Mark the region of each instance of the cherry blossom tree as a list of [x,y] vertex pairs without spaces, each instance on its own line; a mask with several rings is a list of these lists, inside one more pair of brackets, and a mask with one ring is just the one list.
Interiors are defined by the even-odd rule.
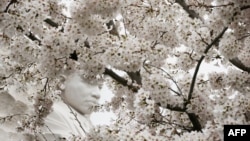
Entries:
[[[88,0],[71,0],[68,6],[57,0],[2,0],[0,4],[0,44],[1,48],[0,65],[1,91],[6,91],[18,101],[22,101],[31,111],[27,113],[13,112],[9,115],[2,115],[1,121],[6,122],[13,120],[18,121],[17,133],[39,134],[39,129],[44,124],[43,119],[49,114],[52,103],[59,99],[63,82],[61,75],[80,70],[84,76],[90,80],[105,82],[115,95],[110,102],[100,106],[98,110],[112,110],[118,117],[110,126],[99,126],[85,137],[75,137],[84,140],[147,140],[151,141],[162,140],[223,140],[223,124],[250,124],[250,5],[250,0]],[[203,64],[209,64],[218,68],[223,68],[223,71],[215,70],[207,72],[199,72]],[[117,70],[122,71],[124,75],[118,74]],[[65,14],[65,10],[70,11],[70,15]]]

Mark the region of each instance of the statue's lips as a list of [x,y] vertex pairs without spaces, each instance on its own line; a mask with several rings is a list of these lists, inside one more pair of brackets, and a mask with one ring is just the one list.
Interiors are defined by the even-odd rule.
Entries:
[[92,105],[93,106],[97,105],[99,103],[97,101],[89,100],[88,101],[84,101],[84,103],[87,103]]

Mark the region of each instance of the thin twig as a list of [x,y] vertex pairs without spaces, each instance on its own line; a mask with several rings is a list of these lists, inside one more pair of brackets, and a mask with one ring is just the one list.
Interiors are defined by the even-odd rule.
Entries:
[[6,121],[6,120],[10,120],[15,117],[20,116],[30,116],[27,114],[12,114],[14,115],[10,115],[3,117],[1,117],[0,120],[2,123]]
[[167,74],[168,78],[169,76],[168,80],[169,78],[172,82],[173,80],[173,82],[176,86],[179,92],[175,92],[179,94],[177,95],[183,95],[182,92],[182,91],[178,84],[177,83],[177,82],[167,71],[162,68],[160,68],[150,64],[145,64],[151,67],[153,67],[158,69],[162,71],[166,74]]
[[[183,128],[183,130],[191,131],[192,129],[192,127],[186,127],[180,124],[171,122],[170,120],[163,116],[164,117],[162,118],[167,120],[167,122],[165,121],[162,122],[166,122],[164,123],[168,124],[174,128],[176,126],[181,127],[179,128]],[[175,125],[175,126],[174,127],[174,125]]]
[[46,93],[48,82],[49,79],[47,77],[46,80],[45,84],[43,88],[44,92]]
[[75,119],[78,123],[80,127],[85,134],[87,133],[84,129],[81,123],[78,118],[76,113],[73,111],[71,107],[67,105],[70,110],[70,111],[73,115],[75,118]]
[[235,4],[233,2],[227,3],[229,4],[215,5],[208,5],[197,2],[199,3],[196,5],[188,5],[188,7],[199,7],[212,8],[218,8],[223,7],[232,6]]
[[[44,134],[40,132],[39,133],[43,138],[45,141],[48,141]],[[35,137],[38,138],[37,134],[36,133]]]
[[247,34],[237,39],[237,40],[241,40],[245,38],[250,37],[250,33],[247,33]]
[[202,42],[207,45],[209,45],[201,35],[201,34],[196,31],[195,31],[200,37]]
[[174,90],[170,87],[167,88],[176,94],[179,95],[180,95],[180,93]]
[[49,131],[54,137],[56,139],[57,139],[56,136],[49,127],[45,124],[46,127]]

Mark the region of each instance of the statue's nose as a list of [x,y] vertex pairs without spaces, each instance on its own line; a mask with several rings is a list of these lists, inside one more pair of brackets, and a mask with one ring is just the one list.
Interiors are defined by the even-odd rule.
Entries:
[[92,97],[93,97],[98,100],[100,99],[100,94],[98,93],[92,93]]

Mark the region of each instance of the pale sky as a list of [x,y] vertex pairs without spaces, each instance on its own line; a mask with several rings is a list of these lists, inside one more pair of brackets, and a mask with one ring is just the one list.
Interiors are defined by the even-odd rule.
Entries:
[[[116,119],[116,115],[115,117],[114,113],[110,112],[96,112],[91,115],[91,121],[92,121],[94,125],[106,125],[110,124],[110,123],[112,119]],[[102,89],[101,92],[101,97],[99,102],[100,104],[104,104],[106,101],[110,101],[114,94],[110,91],[108,87],[104,84]]]

